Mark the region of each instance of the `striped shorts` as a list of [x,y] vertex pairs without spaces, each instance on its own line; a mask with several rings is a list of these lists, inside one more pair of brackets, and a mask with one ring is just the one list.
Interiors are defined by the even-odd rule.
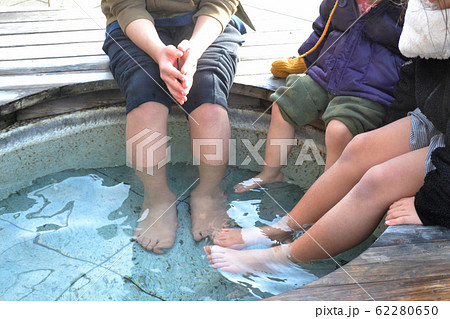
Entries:
[[437,148],[441,147],[445,147],[444,139],[444,135],[434,127],[433,123],[427,119],[427,117],[421,112],[419,108],[417,108],[413,111],[408,113],[411,117],[410,147],[412,152],[413,151],[429,146],[429,148],[426,159],[425,164],[425,174],[436,168],[431,161],[431,153]]

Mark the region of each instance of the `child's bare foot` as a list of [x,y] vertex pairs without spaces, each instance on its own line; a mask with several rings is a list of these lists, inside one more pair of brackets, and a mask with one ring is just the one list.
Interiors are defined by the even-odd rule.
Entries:
[[205,246],[204,250],[213,268],[232,273],[249,273],[262,272],[272,274],[278,274],[283,273],[286,267],[290,267],[295,264],[290,252],[291,250],[289,245],[282,245],[266,249],[244,250],[237,250],[229,249],[218,246]]
[[394,203],[390,206],[385,219],[385,224],[389,226],[395,225],[408,224],[413,224],[422,225],[422,222],[418,216],[414,203],[415,197],[410,197],[401,199]]
[[289,239],[292,232],[288,232],[269,226],[259,228],[257,227],[252,228],[234,229],[229,228],[221,230],[214,240],[214,244],[233,249],[238,250],[255,245],[263,245],[266,247],[270,247],[279,245]]
[[[276,223],[270,226],[236,229],[224,229],[214,238],[214,244],[232,249],[239,250],[251,246],[260,244],[269,247],[279,245],[290,239],[291,235],[295,228],[288,225],[290,217],[286,216]],[[289,223],[292,224],[293,221]]]
[[226,212],[227,202],[227,194],[221,189],[217,187],[215,190],[201,191],[198,188],[191,192],[190,199],[190,207],[192,222],[192,233],[195,241],[199,241],[207,237],[213,239],[218,232],[228,225],[229,217]]
[[171,248],[175,240],[177,224],[176,196],[172,193],[170,193],[165,195],[159,193],[156,199],[155,196],[145,196],[142,210],[135,233],[133,237],[141,246],[148,250],[158,254],[161,254],[165,252],[163,249]]
[[234,187],[235,193],[243,193],[262,186],[262,185],[271,183],[280,182],[283,180],[284,175],[280,170],[279,172],[279,167],[275,168],[271,168],[269,172],[267,167],[265,167],[262,172],[253,178],[244,181],[235,185]]

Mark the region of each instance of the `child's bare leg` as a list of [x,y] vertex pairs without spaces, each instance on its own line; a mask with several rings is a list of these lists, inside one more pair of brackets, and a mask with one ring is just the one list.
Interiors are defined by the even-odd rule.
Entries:
[[299,261],[305,263],[334,256],[355,246],[367,238],[376,227],[391,203],[401,198],[410,196],[416,193],[424,183],[424,164],[428,148],[405,154],[370,169],[347,195],[321,218],[304,234],[290,245],[283,245],[280,251],[273,248],[258,250],[246,250],[238,251],[231,249],[214,246],[205,250],[213,267],[237,273],[244,273],[250,271],[276,273],[278,268],[289,264],[290,261]]
[[[218,187],[223,178],[227,168],[230,132],[230,126],[227,112],[222,106],[207,103],[202,105],[192,112],[189,120],[191,133],[192,145],[194,145],[194,140],[200,141],[204,139],[214,140],[213,146],[210,142],[204,144],[210,144],[201,146],[199,151],[200,155],[199,162],[200,160],[199,170],[200,184],[191,192],[190,205],[192,220],[192,232],[194,240],[198,241],[207,237],[213,238],[223,227],[227,225],[229,218],[226,212],[227,196],[224,190]],[[217,158],[208,157],[207,156],[223,154]],[[193,150],[195,156],[197,157],[196,150]]]
[[[157,103],[150,102],[144,104],[133,110],[127,116],[127,123],[126,134],[128,143],[133,141],[132,146],[131,153],[127,155],[135,168],[136,173],[143,183],[144,187],[144,201],[142,206],[142,210],[134,236],[134,239],[142,246],[148,250],[158,253],[164,253],[163,249],[172,247],[175,239],[177,223],[176,197],[171,191],[168,185],[166,175],[166,171],[164,166],[158,169],[157,164],[161,162],[166,156],[166,143],[155,149],[153,153],[153,158],[147,158],[146,150],[166,136],[167,131],[166,127],[168,110],[165,106]],[[141,142],[145,143],[143,153],[138,155],[137,150],[137,145]],[[150,141],[148,143],[144,142],[147,137]],[[148,138],[154,133],[154,138]]]
[[314,225],[310,230],[291,245],[293,255],[299,260],[305,262],[330,257],[357,245],[367,238],[374,230],[391,204],[401,198],[413,196],[424,183],[424,170],[425,160],[428,148],[424,148],[419,150],[402,155],[377,166],[372,167],[355,187],[335,206]]
[[352,139],[353,135],[344,123],[338,120],[331,120],[328,124],[325,133],[325,140],[327,153],[326,160],[325,170],[331,167],[338,159],[341,155],[347,145]]
[[[275,139],[293,139],[295,135],[295,128],[290,124],[284,120],[279,110],[278,104],[274,103],[272,108],[271,121],[266,142],[265,155],[265,165],[262,171],[253,178],[242,182],[234,186],[236,193],[242,193],[269,183],[280,182],[283,180],[283,174],[281,171],[282,166],[287,162],[287,157],[292,147],[291,145],[286,146],[288,151],[284,152],[284,148],[277,144]],[[270,142],[275,142],[274,145]]]
[[[319,177],[289,214],[285,216],[289,227],[295,230],[301,229],[305,225],[314,223],[342,199],[356,184],[368,169],[375,165],[382,163],[392,158],[410,152],[409,139],[411,125],[409,117],[367,133],[357,135],[346,148],[338,161]],[[217,237],[215,244],[225,247],[247,247],[249,241],[253,244],[259,240],[266,241],[264,237],[268,238],[273,241],[279,241],[279,232],[271,232],[270,227],[258,232],[253,230],[252,234],[258,234],[257,238],[248,239],[242,236],[240,229],[223,230]]]

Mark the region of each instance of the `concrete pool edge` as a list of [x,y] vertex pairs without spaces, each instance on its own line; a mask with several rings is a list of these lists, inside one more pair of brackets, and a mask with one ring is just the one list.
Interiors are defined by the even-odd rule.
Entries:
[[[11,185],[0,189],[0,199],[4,198],[9,194],[29,185],[32,180],[48,174],[68,169],[106,167],[124,165],[126,157],[125,150],[125,115],[123,107],[104,107],[95,109],[84,110],[45,118],[21,122],[0,131],[0,167],[4,168],[0,180],[0,185]],[[254,158],[247,164],[241,165],[248,156],[254,157],[242,141],[246,140],[254,146],[259,139],[264,139],[270,121],[268,115],[260,117],[258,113],[247,110],[238,109],[230,111],[230,119],[236,155],[235,162],[238,167],[258,171],[262,168]],[[188,124],[184,115],[181,111],[175,111],[170,117],[168,125],[168,134],[171,138],[170,145],[177,151],[172,151],[172,162],[192,162],[188,129]],[[287,179],[305,189],[321,174],[322,168],[317,166],[313,161],[304,161],[303,165],[286,167],[284,171]],[[310,127],[306,127],[297,131],[296,137],[300,146],[306,140],[313,141],[320,154],[324,156],[325,150],[322,132]],[[299,155],[299,150],[293,151],[289,160],[294,162]],[[255,122],[253,126],[248,126],[250,122]]]

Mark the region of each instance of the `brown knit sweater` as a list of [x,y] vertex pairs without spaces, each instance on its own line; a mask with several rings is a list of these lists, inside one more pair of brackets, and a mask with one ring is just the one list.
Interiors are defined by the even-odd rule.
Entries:
[[194,20],[201,15],[205,15],[210,16],[218,20],[222,26],[222,30],[226,27],[231,17],[236,11],[239,4],[239,0],[102,0],[101,5],[102,10],[107,19],[107,25],[117,20],[124,33],[127,26],[133,21],[139,19],[147,19],[154,22],[154,18],[171,17],[195,11]]

